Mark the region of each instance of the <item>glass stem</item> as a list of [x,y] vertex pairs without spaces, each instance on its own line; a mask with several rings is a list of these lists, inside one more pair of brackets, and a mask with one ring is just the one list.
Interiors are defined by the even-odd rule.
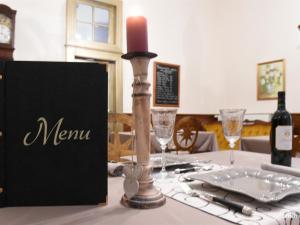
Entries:
[[162,166],[161,173],[166,173],[166,162],[165,151],[167,146],[166,145],[162,145],[161,148],[162,149],[161,156],[162,158],[161,159],[162,161],[161,162]]
[[233,165],[234,163],[234,152],[235,142],[231,142],[233,141],[229,142],[230,150],[230,165]]

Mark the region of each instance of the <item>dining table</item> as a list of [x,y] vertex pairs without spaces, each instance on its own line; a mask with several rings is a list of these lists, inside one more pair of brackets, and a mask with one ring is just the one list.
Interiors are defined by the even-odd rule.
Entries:
[[[197,139],[191,152],[194,153],[204,152],[215,151],[219,150],[218,144],[216,136],[214,132],[206,131],[199,131],[198,134]],[[154,132],[150,132],[150,135],[151,153],[157,153],[161,152],[161,147],[158,141],[155,136]],[[119,135],[121,143],[123,143],[133,136],[131,132],[123,131],[124,132],[119,132]],[[176,150],[176,146],[174,144],[173,139],[167,146],[170,151]],[[109,139],[113,139],[113,134],[111,134]],[[179,139],[181,138],[180,133],[177,134]]]
[[[215,151],[219,150],[219,148],[217,138],[214,132],[208,131],[198,131],[198,135],[196,140],[195,143],[190,151],[192,153],[200,153],[204,152]],[[193,130],[191,135],[190,140],[183,140],[181,144],[184,146],[185,141],[186,143],[186,145],[190,145],[191,140],[193,140],[195,136],[195,132]],[[179,140],[179,142],[182,138],[182,134],[183,133],[179,132],[177,134],[177,140]],[[171,142],[171,146],[173,144],[175,143]]]
[[[127,208],[119,203],[123,194],[123,177],[108,177],[108,197],[106,205],[76,206],[27,207],[9,207],[0,209],[0,225],[109,225],[154,225],[152,224],[166,225],[228,225],[233,223],[197,209],[186,205],[167,197],[165,205],[161,207],[152,209],[139,209]],[[259,169],[262,163],[270,162],[270,155],[243,151],[235,151],[235,166],[240,167],[246,167]],[[217,151],[205,153],[195,154],[190,156],[195,157],[200,160],[208,160],[216,164],[229,166],[229,151]],[[300,158],[292,158],[292,167],[300,168]]]
[[241,150],[246,151],[261,153],[266,153],[270,154],[271,152],[270,137],[268,136],[250,136],[248,137],[242,137],[241,140]]

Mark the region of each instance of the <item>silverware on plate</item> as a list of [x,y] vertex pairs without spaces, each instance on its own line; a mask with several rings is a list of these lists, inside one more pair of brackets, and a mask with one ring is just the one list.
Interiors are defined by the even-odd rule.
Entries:
[[178,168],[174,170],[174,173],[177,174],[185,173],[189,172],[193,172],[197,171],[201,169],[201,167],[190,167],[188,168]]
[[207,165],[201,166],[196,166],[185,168],[178,168],[174,170],[174,173],[177,174],[185,173],[190,172],[203,171],[209,171],[213,169],[213,165],[211,164]]
[[193,197],[198,197],[205,200],[216,203],[221,204],[230,208],[242,214],[247,216],[251,216],[253,211],[252,208],[248,207],[248,206],[237,203],[233,201],[228,200],[218,197],[212,195],[207,193],[202,192],[200,193],[192,189],[191,189],[189,185],[185,183],[180,183],[180,185],[183,191],[187,194]]

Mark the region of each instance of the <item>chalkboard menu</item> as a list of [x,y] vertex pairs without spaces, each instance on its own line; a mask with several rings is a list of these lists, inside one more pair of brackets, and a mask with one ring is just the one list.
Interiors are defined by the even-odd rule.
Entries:
[[154,62],[153,89],[153,102],[154,106],[175,107],[179,107],[179,100],[180,70],[180,66],[178,65],[164,63],[158,62]]

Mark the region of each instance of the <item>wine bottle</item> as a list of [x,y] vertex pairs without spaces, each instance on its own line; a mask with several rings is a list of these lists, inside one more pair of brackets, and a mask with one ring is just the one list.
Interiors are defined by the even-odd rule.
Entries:
[[286,166],[291,166],[292,150],[292,118],[290,113],[286,110],[285,101],[285,92],[281,91],[282,92],[278,92],[278,107],[272,118],[272,123],[270,139],[271,143],[271,163]]

